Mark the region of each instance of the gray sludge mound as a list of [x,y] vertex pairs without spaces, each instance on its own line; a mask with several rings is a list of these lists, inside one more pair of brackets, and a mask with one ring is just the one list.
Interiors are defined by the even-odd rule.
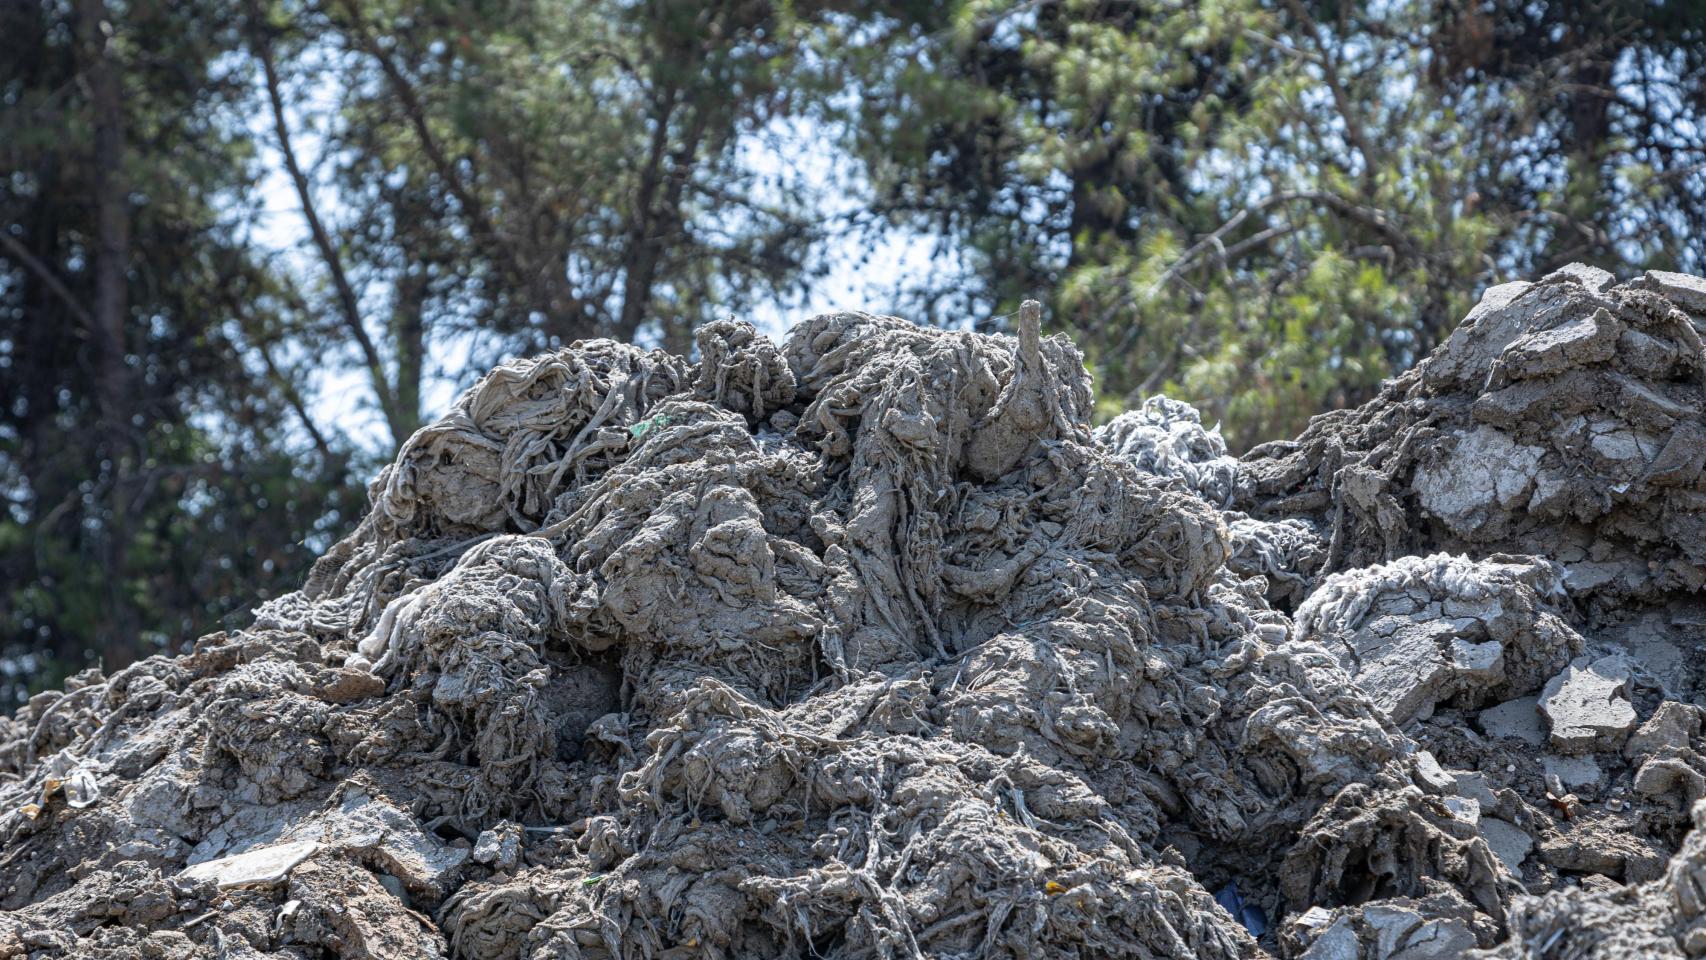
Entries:
[[890,318],[840,312],[800,323],[778,344],[731,320],[698,331],[698,362],[601,340],[497,368],[412,440],[372,485],[369,516],[318,562],[301,590],[261,605],[247,627],[202,638],[190,654],[80,675],[0,723],[0,957],[132,958],[1218,958],[1673,957],[1706,955],[1706,692],[1700,480],[1706,283],[1657,273],[1622,286],[1580,266],[1527,286],[1496,287],[1445,346],[1363,408],[1319,418],[1301,438],[1236,459],[1190,407],[1160,398],[1093,430],[1091,386],[1078,352],[1023,310],[1017,338],[924,329]]

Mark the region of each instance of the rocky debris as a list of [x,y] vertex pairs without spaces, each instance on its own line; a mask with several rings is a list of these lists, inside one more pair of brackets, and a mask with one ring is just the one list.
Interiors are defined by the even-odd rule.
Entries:
[[1582,651],[1585,642],[1548,606],[1564,596],[1557,570],[1543,559],[1498,557],[1477,561],[1440,554],[1425,557],[1404,557],[1389,563],[1328,576],[1294,613],[1293,633],[1328,646],[1357,685],[1398,725],[1431,714],[1438,703],[1451,700],[1468,707],[1530,689]]
[[1703,354],[1691,286],[1657,273],[1617,286],[1602,272],[1577,265],[1534,282],[1495,286],[1437,351],[1363,407],[1318,417],[1298,440],[1259,447],[1243,463],[1250,481],[1233,505],[1263,519],[1310,517],[1330,532],[1327,569],[1337,571],[1437,549],[1480,556],[1498,552],[1546,557],[1560,564],[1573,600],[1606,611],[1632,597],[1651,602],[1672,593],[1694,592],[1706,584],[1706,491],[1699,488],[1706,455],[1706,425],[1701,422]]
[[1668,271],[1648,271],[1642,279],[1645,285],[1663,295],[1671,302],[1689,314],[1697,324],[1706,324],[1706,279]]
[[1328,910],[1316,906],[1298,916],[1286,933],[1287,954],[1305,960],[1359,960],[1371,956],[1391,960],[1452,960],[1475,948],[1478,941],[1474,909],[1444,890],[1423,898],[1399,898],[1365,906]]
[[1539,709],[1539,698],[1535,696],[1526,696],[1513,699],[1481,711],[1478,716],[1479,725],[1488,736],[1514,738],[1534,746],[1540,746],[1546,743],[1546,734]]
[[1523,865],[1534,845],[1534,840],[1528,832],[1507,821],[1489,816],[1479,823],[1479,832],[1491,850],[1511,875],[1520,877],[1523,872]]
[[263,886],[281,884],[286,881],[294,868],[321,850],[321,845],[314,841],[289,841],[266,846],[204,862],[186,867],[179,875],[181,879],[192,881],[211,881],[221,889],[248,886]]
[[1555,778],[1559,784],[1565,787],[1589,786],[1598,783],[1602,777],[1602,770],[1592,756],[1555,756],[1549,755],[1542,758],[1543,769],[1549,778]]
[[1706,836],[1706,802],[1693,806],[1693,831],[1658,876],[1632,884],[1603,887],[1568,886],[1535,898],[1522,898],[1513,905],[1509,937],[1495,949],[1466,954],[1481,960],[1518,960],[1537,956],[1562,960],[1611,960],[1624,957],[1691,958],[1706,955]]
[[487,865],[496,871],[506,873],[514,871],[518,865],[524,838],[524,827],[512,821],[504,821],[494,827],[481,832],[472,850],[472,858],[478,863]]
[[1699,506],[1706,501],[1700,281],[1653,273],[1628,285],[1579,265],[1535,283],[1497,286],[1438,351],[1363,407],[1319,417],[1299,439],[1236,459],[1191,408],[1160,398],[1093,430],[1091,385],[1078,353],[1027,305],[1013,337],[924,329],[894,318],[835,312],[800,323],[778,344],[733,320],[698,331],[698,361],[599,340],[498,367],[410,441],[370,487],[371,512],[317,563],[302,590],[260,605],[249,625],[107,675],[87,670],[0,722],[0,957],[395,957],[556,960],[992,957],[1299,958],[1706,956],[1702,714],[1706,644]]
[[1576,753],[1621,749],[1624,737],[1636,726],[1636,713],[1627,693],[1631,675],[1628,663],[1619,657],[1605,657],[1589,663],[1574,664],[1548,682],[1538,702],[1539,708],[1550,724],[1550,745],[1561,752]]

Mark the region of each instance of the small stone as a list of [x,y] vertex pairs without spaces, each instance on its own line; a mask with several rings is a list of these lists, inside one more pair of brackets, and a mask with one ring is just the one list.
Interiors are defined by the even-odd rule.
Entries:
[[221,890],[245,886],[269,886],[282,883],[294,868],[321,849],[321,844],[311,841],[298,841],[272,845],[186,867],[178,876],[187,880],[213,880]]
[[1452,771],[1456,784],[1458,794],[1475,799],[1483,809],[1492,809],[1498,806],[1499,802],[1485,776],[1479,772],[1467,771]]
[[1513,875],[1521,876],[1522,864],[1532,850],[1534,842],[1530,834],[1505,820],[1491,817],[1482,818],[1479,826],[1481,835],[1497,858]]
[[1434,793],[1440,794],[1454,792],[1456,784],[1455,778],[1445,771],[1430,751],[1421,751],[1416,756],[1416,777],[1419,785]]
[[1481,711],[1478,717],[1482,730],[1490,736],[1515,738],[1536,746],[1544,745],[1546,738],[1538,708],[1538,698],[1530,696],[1515,699]]
[[1600,293],[1604,292],[1616,284],[1616,277],[1604,269],[1580,262],[1572,262],[1552,272],[1545,277],[1545,281],[1552,281],[1556,279],[1566,277],[1574,279],[1593,292]]
[[1624,756],[1631,759],[1669,749],[1677,750],[1687,747],[1693,737],[1698,736],[1702,729],[1701,708],[1675,701],[1662,702],[1654,713],[1630,738],[1624,748]]
[[1472,839],[1478,832],[1478,826],[1481,820],[1481,805],[1476,799],[1466,797],[1455,796],[1445,798],[1444,803],[1451,815],[1452,821],[1448,826],[1449,831],[1461,839]]
[[1567,757],[1550,755],[1543,758],[1542,763],[1547,776],[1560,784],[1559,795],[1563,794],[1563,787],[1582,787],[1595,785],[1599,782],[1602,772],[1596,761],[1591,757]]
[[1706,279],[1673,272],[1651,270],[1646,272],[1643,279],[1648,287],[1664,295],[1675,305],[1690,313],[1706,315]]
[[1635,727],[1637,718],[1627,693],[1631,672],[1626,660],[1613,656],[1603,658],[1584,667],[1572,665],[1548,683],[1539,701],[1540,708],[1551,724],[1550,746],[1561,752],[1578,753],[1620,748],[1624,737]]
[[1672,757],[1649,758],[1637,771],[1633,779],[1634,792],[1642,796],[1658,798],[1679,790],[1690,804],[1706,795],[1706,777],[1680,758]]
[[482,864],[491,864],[497,859],[501,842],[497,831],[489,829],[481,832],[472,850],[472,857],[475,862]]
[[470,855],[475,862],[491,866],[495,870],[506,872],[512,871],[518,864],[523,830],[519,824],[506,820],[480,834]]
[[1358,939],[1351,917],[1341,916],[1315,939],[1299,960],[1357,960],[1360,954]]
[[1474,642],[1455,637],[1450,644],[1451,659],[1461,675],[1469,679],[1491,683],[1504,679],[1503,660],[1503,645],[1496,641]]
[[1621,322],[1604,309],[1598,309],[1591,315],[1549,329],[1533,331],[1517,339],[1501,354],[1500,362],[1507,373],[1514,379],[1527,379],[1551,375],[1582,364],[1609,360],[1614,356],[1618,340],[1624,328]]
[[1367,907],[1362,914],[1367,928],[1374,933],[1376,940],[1375,956],[1391,957],[1403,947],[1410,934],[1422,925],[1424,919],[1416,911],[1395,905],[1375,904]]

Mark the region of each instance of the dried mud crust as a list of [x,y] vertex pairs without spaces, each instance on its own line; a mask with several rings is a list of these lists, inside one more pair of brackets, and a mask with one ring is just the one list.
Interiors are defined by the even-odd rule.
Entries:
[[191,654],[81,675],[0,724],[0,957],[914,958],[919,957],[1353,958],[1694,956],[1706,952],[1702,719],[1693,502],[1701,468],[1679,447],[1702,426],[1701,280],[1654,274],[1622,287],[1583,267],[1529,285],[1497,288],[1435,356],[1362,409],[1319,419],[1300,440],[1236,460],[1190,407],[1159,399],[1092,431],[1090,384],[1078,352],[1025,308],[1016,338],[922,329],[892,318],[840,312],[800,323],[779,345],[732,320],[701,329],[696,361],[600,340],[497,368],[409,444],[371,486],[371,513],[319,561],[302,590],[260,606],[249,627],[203,638]]

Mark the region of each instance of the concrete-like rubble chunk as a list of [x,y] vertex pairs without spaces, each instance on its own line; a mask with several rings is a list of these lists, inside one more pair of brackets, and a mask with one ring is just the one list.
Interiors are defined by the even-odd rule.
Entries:
[[392,804],[355,790],[346,794],[339,807],[307,825],[286,834],[288,838],[315,840],[328,847],[369,853],[410,889],[440,895],[450,886],[469,856],[468,850],[455,848],[421,829],[417,820]]
[[1549,756],[1542,757],[1542,766],[1547,776],[1555,776],[1565,787],[1585,787],[1597,784],[1603,774],[1600,766],[1592,756]]
[[1606,656],[1589,664],[1570,666],[1548,683],[1538,703],[1550,726],[1550,745],[1561,752],[1578,753],[1621,748],[1624,736],[1636,726],[1637,716],[1627,693],[1631,672],[1626,659]]
[[1403,630],[1382,641],[1358,645],[1355,650],[1360,666],[1356,679],[1357,684],[1394,722],[1403,723],[1420,715],[1428,715],[1439,698],[1441,686],[1452,677],[1452,665],[1439,648],[1451,642],[1452,630],[1449,625],[1436,623]]
[[1534,839],[1528,832],[1500,818],[1486,817],[1480,821],[1480,834],[1507,870],[1514,875],[1521,876],[1523,863],[1534,847]]
[[1305,952],[1300,955],[1300,960],[1360,960],[1362,954],[1354,922],[1349,916],[1340,916],[1317,935]]
[[222,889],[246,886],[281,884],[287,879],[291,870],[324,847],[315,841],[292,841],[259,848],[186,867],[178,876],[187,880],[212,880]]
[[1667,700],[1661,703],[1654,713],[1629,739],[1622,750],[1629,759],[1670,751],[1680,751],[1689,747],[1695,737],[1699,736],[1702,730],[1702,716],[1706,711],[1696,705]]
[[1478,303],[1453,331],[1445,343],[1429,360],[1427,375],[1438,381],[1464,380],[1484,383],[1489,368],[1505,345],[1528,329],[1537,315],[1542,315],[1559,300],[1557,296],[1528,282],[1515,281],[1488,287]]
[[1706,428],[1693,420],[1687,420],[1678,424],[1669,436],[1659,454],[1648,464],[1645,475],[1648,482],[1660,486],[1685,486],[1697,480],[1706,464]]
[[488,865],[499,871],[514,871],[519,861],[524,828],[512,821],[506,821],[480,833],[470,855],[476,862]]
[[1573,262],[1558,269],[1548,276],[1555,278],[1567,276],[1576,280],[1588,289],[1597,292],[1605,292],[1617,283],[1615,275],[1604,269],[1580,262]]
[[1582,640],[1545,607],[1560,588],[1558,571],[1550,563],[1511,557],[1478,561],[1439,553],[1429,557],[1411,557],[1327,578],[1298,608],[1293,626],[1298,636],[1321,641],[1376,704],[1398,725],[1430,716],[1440,702],[1463,702],[1471,705],[1534,686],[1580,651]]
[[[1249,491],[1232,506],[1267,521],[1302,515],[1331,529],[1331,571],[1347,570],[1442,548],[1483,556],[1501,552],[1547,556],[1566,563],[1572,595],[1594,618],[1629,600],[1656,602],[1669,590],[1698,590],[1706,581],[1706,548],[1694,506],[1673,501],[1691,491],[1706,466],[1706,445],[1699,442],[1706,391],[1706,348],[1684,309],[1702,281],[1653,277],[1618,285],[1585,268],[1568,268],[1529,286],[1494,287],[1433,355],[1360,408],[1316,419],[1298,440],[1258,447],[1243,460]],[[1589,572],[1564,552],[1604,543]]]
[[1481,821],[1481,802],[1475,798],[1460,796],[1446,797],[1443,802],[1452,819],[1446,826],[1447,830],[1462,839],[1470,839],[1478,834],[1478,828]]
[[1664,295],[1677,306],[1706,320],[1706,279],[1674,272],[1651,270],[1643,274],[1644,281],[1652,288]]
[[1644,761],[1637,770],[1632,780],[1632,791],[1639,796],[1656,799],[1673,797],[1689,805],[1706,795],[1706,774],[1686,758],[1677,756],[1657,756]]
[[1432,792],[1441,794],[1455,791],[1456,781],[1452,775],[1445,771],[1430,751],[1419,751],[1416,756],[1416,771],[1419,784]]
[[1537,746],[1546,743],[1546,732],[1542,724],[1538,697],[1528,696],[1514,699],[1480,711],[1478,720],[1482,728],[1490,737],[1512,737]]
[[1455,780],[1458,794],[1476,800],[1483,808],[1492,809],[1498,807],[1499,801],[1485,775],[1478,771],[1450,770]]
[[1514,341],[1500,356],[1501,366],[1510,377],[1520,380],[1555,374],[1571,367],[1609,360],[1615,353],[1618,339],[1624,328],[1607,310],[1599,309],[1591,315],[1548,329],[1534,331]]
[[1464,952],[1476,946],[1476,939],[1466,926],[1457,920],[1449,918],[1425,918],[1415,910],[1404,907],[1375,905],[1364,910],[1363,918],[1372,935],[1372,956],[1385,960],[1446,960],[1463,956]]

